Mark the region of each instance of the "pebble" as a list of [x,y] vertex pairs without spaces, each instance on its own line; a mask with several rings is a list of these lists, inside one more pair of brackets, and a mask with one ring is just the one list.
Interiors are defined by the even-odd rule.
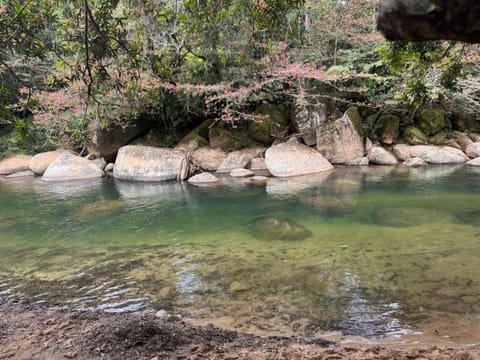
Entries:
[[155,317],[156,317],[162,320],[167,320],[169,317],[168,312],[162,309],[163,310],[159,310],[155,315]]

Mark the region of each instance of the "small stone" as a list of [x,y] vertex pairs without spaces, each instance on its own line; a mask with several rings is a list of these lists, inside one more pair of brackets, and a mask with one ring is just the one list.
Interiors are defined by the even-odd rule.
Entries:
[[467,165],[472,166],[480,166],[480,157],[478,157],[476,158],[471,160],[466,163]]
[[251,181],[256,182],[264,182],[268,181],[268,177],[262,176],[253,176],[251,179]]
[[218,178],[214,176],[214,175],[207,172],[205,172],[196,175],[188,179],[188,183],[193,184],[209,183],[213,183],[218,181]]
[[233,281],[230,285],[229,290],[230,288],[230,292],[242,292],[248,290],[248,287],[245,285],[237,281]]
[[114,168],[114,164],[112,163],[110,163],[106,165],[105,170],[105,171],[109,172],[113,172]]
[[155,317],[160,319],[163,320],[167,320],[169,317],[168,312],[162,309],[163,310],[159,310],[155,315]]
[[69,359],[73,359],[77,357],[78,357],[78,353],[76,352],[67,352],[69,353],[65,353],[64,356],[65,358]]
[[247,177],[254,176],[254,173],[250,170],[242,168],[238,168],[231,171],[230,174],[231,177]]
[[404,166],[411,167],[415,167],[413,168],[427,166],[428,164],[427,162],[420,158],[416,157],[412,158],[410,158],[404,161],[403,164]]

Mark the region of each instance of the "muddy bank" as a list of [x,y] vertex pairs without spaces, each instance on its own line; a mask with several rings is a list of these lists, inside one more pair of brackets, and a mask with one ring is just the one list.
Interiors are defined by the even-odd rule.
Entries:
[[470,348],[406,348],[399,349],[376,346],[342,346],[331,342],[320,340],[311,341],[293,337],[262,337],[230,331],[210,326],[194,326],[178,318],[162,320],[150,315],[119,314],[115,315],[96,312],[68,312],[56,310],[34,309],[23,306],[2,304],[0,308],[0,359],[160,359],[350,359],[480,359],[480,347]]

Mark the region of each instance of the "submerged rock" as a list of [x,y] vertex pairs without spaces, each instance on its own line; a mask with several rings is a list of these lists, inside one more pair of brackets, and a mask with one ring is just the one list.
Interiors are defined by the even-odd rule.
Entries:
[[117,200],[99,200],[84,206],[78,211],[78,216],[83,217],[87,217],[101,213],[106,213],[118,211],[124,207],[124,202]]
[[231,177],[249,177],[254,176],[254,173],[250,170],[242,168],[238,168],[231,171],[230,174]]
[[383,208],[378,210],[374,215],[374,222],[381,225],[393,227],[409,227],[433,223],[448,223],[455,222],[455,217],[450,213],[445,211],[425,208],[397,208],[392,207],[388,208]]
[[284,219],[262,216],[257,218],[256,218],[247,225],[252,236],[261,240],[302,240],[312,236],[312,232],[302,225],[298,224],[292,220],[288,219]]
[[22,171],[26,171],[30,169],[29,164],[33,156],[23,155],[18,155],[11,157],[7,158],[0,161],[0,175],[7,175]]

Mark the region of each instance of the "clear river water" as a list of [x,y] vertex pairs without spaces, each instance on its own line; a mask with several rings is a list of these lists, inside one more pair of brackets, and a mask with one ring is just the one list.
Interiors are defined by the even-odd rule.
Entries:
[[220,186],[196,187],[181,183],[131,183],[108,180],[46,184],[39,179],[0,180],[0,301],[21,302],[40,307],[76,309],[98,309],[108,312],[152,312],[162,309],[205,323],[210,322],[238,330],[260,333],[311,336],[358,336],[367,341],[394,338],[420,342],[426,339],[440,340],[457,344],[480,344],[480,170],[466,167],[432,167],[421,169],[371,167],[367,168],[338,168],[332,172],[314,176],[280,180],[272,178],[267,184],[253,185],[247,180],[224,179]]

